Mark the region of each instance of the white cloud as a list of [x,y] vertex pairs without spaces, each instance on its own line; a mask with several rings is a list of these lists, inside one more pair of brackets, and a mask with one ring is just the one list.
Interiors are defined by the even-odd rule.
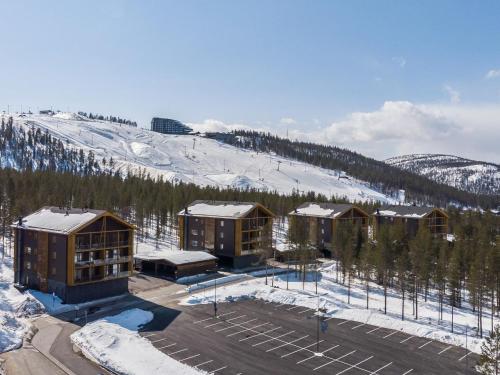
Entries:
[[500,76],[500,69],[494,70],[496,69],[491,69],[493,70],[488,71],[486,75],[485,76],[486,79],[490,79],[499,78]]
[[449,85],[445,85],[444,84],[443,89],[449,96],[450,100],[451,103],[456,104],[460,103],[461,99],[461,95],[459,91],[453,88]]
[[188,123],[187,125],[191,127],[195,131],[204,133],[205,132],[229,132],[235,130],[249,130],[253,129],[250,126],[242,124],[227,124],[221,121],[213,119],[207,119],[200,123]]
[[392,60],[394,62],[398,65],[401,67],[399,68],[404,68],[407,62],[407,61],[404,57],[400,56],[395,56],[397,57],[393,57]]
[[280,123],[286,125],[292,125],[297,123],[295,119],[288,117],[284,117],[286,118],[281,118]]

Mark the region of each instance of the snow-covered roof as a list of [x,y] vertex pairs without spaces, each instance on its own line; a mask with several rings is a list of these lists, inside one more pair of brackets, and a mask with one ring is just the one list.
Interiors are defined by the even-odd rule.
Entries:
[[[246,216],[251,211],[259,205],[254,202],[241,202],[219,201],[206,201],[198,200],[187,206],[187,214],[195,216],[217,217],[230,218],[240,218]],[[185,208],[179,212],[179,215],[186,215]]]
[[435,208],[431,207],[419,206],[391,205],[393,206],[388,206],[377,209],[374,213],[374,215],[383,216],[395,217],[416,218],[422,218],[431,213]]
[[355,206],[348,204],[320,203],[310,202],[306,202],[297,207],[295,210],[288,214],[292,215],[313,216],[318,217],[333,218],[338,217]]
[[85,224],[90,222],[107,211],[102,210],[94,210],[77,208],[69,209],[54,207],[50,207],[46,206],[22,219],[22,226],[17,222],[13,223],[13,227],[36,230],[58,233],[67,234]]
[[152,252],[144,254],[137,254],[133,256],[137,259],[144,260],[164,260],[175,265],[180,265],[215,260],[219,259],[218,258],[206,252],[202,251],[161,251],[159,252]]

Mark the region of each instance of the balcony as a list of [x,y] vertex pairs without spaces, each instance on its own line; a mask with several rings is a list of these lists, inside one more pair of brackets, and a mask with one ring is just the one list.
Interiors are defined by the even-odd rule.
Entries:
[[112,264],[129,262],[132,260],[132,256],[116,256],[118,257],[100,259],[88,260],[84,260],[76,261],[75,264],[76,267],[81,268],[93,266],[99,266]]

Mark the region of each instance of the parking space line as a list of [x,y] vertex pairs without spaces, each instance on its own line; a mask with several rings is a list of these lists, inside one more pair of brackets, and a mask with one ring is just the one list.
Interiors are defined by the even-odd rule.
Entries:
[[366,323],[362,323],[360,324],[355,326],[351,328],[353,330],[363,326],[367,324]]
[[286,342],[276,347],[266,350],[266,352],[274,351],[275,350],[288,345],[293,344],[303,339],[308,337],[310,335],[306,335],[302,337],[291,341],[290,342]]
[[414,370],[412,369],[411,369],[406,372],[401,375],[406,375],[412,372]]
[[276,337],[272,337],[262,342],[255,344],[252,345],[252,347],[258,346],[262,344],[267,343],[267,342],[275,340],[290,334],[295,332],[295,330],[293,330],[291,331]]
[[409,336],[409,337],[399,342],[402,343],[403,343],[417,336]]
[[314,309],[308,308],[308,309],[301,311],[298,312],[298,314],[302,314],[309,311],[314,310],[316,309]]
[[228,329],[235,328],[235,327],[238,328],[238,326],[244,324],[257,320],[257,318],[256,318],[243,322],[238,325],[231,324],[230,326],[216,330],[215,332],[220,332],[224,331]]
[[373,372],[371,372],[371,375],[376,374],[383,369],[391,365],[394,362],[390,362],[380,368]]
[[189,350],[186,348],[179,350],[175,352],[169,353],[166,354],[170,356],[172,355],[176,355],[175,354],[183,352]]
[[350,352],[337,358],[333,359],[330,361],[317,367],[312,370],[315,371],[330,364],[340,360],[341,359],[346,357],[356,352],[358,350],[354,350]]
[[339,326],[344,324],[350,322],[349,320],[346,320],[340,323],[338,323]]
[[221,320],[215,323],[213,323],[204,327],[204,328],[208,328],[221,324],[225,322],[224,320]]
[[240,331],[236,332],[234,332],[226,336],[226,337],[230,337],[234,335],[235,335],[251,330],[261,327],[268,324],[271,324],[266,322],[266,323],[261,324],[256,326],[254,326],[250,328],[246,328]]
[[[307,361],[313,358],[318,357],[317,353],[314,353],[312,356],[297,362],[296,364],[299,364]],[[322,352],[319,352],[322,354],[339,346],[340,345],[337,345],[333,347]]]
[[179,362],[187,361],[187,360],[198,357],[199,355],[200,357],[200,354],[196,354],[191,356],[190,356],[186,358],[179,360]]
[[344,370],[337,373],[336,375],[339,375],[352,369],[369,360],[375,356],[371,356],[367,358],[366,359],[359,362]]
[[[197,324],[203,322],[213,319],[215,319],[215,317],[210,317],[205,319],[204,319],[193,322],[193,324]],[[237,312],[233,311],[231,312],[226,313],[219,315],[218,314],[218,318],[236,313]]]
[[152,343],[156,343],[162,341],[167,340],[167,338],[163,338],[156,340],[150,342]]
[[368,334],[369,334],[378,330],[382,328],[383,327],[377,327],[365,333]]
[[438,355],[440,355],[448,350],[454,346],[451,345],[447,347],[438,353]]
[[431,340],[418,347],[418,349],[420,349],[433,342],[433,340]]
[[229,366],[224,366],[222,367],[217,369],[210,372],[209,373],[209,374],[213,374],[218,371],[222,370],[228,367]]
[[146,338],[153,336],[158,334],[156,333],[151,333],[147,335],[144,335],[141,337]]
[[333,315],[332,317],[330,317],[324,320],[324,321],[328,321],[332,319],[334,319]]
[[216,323],[213,323],[209,325],[205,326],[205,328],[207,328],[226,322],[231,322],[233,320],[238,319],[242,317],[244,317],[247,315],[245,314],[243,315],[241,315],[237,317],[226,320],[222,320]]
[[292,307],[285,310],[289,311],[294,310],[294,309],[299,308],[304,306],[294,305],[296,306],[292,306]]
[[[317,342],[312,343],[312,344],[305,347],[300,347],[299,345],[299,349],[297,349],[294,351],[281,356],[281,358],[284,358],[294,354],[298,352],[303,350],[307,350],[308,348],[312,346],[317,345]],[[322,342],[325,340],[321,340],[318,342]],[[288,344],[292,344],[294,342],[291,342]]]
[[176,343],[173,343],[162,347],[156,348],[159,350],[160,350],[171,347],[176,345]]
[[469,355],[473,353],[471,352],[469,352],[467,353],[458,360],[461,361],[467,357]]
[[208,360],[208,361],[200,363],[200,364],[194,366],[194,368],[197,368],[206,364],[213,362],[213,360]]
[[398,331],[394,331],[390,333],[385,336],[383,336],[384,339],[389,337],[397,333],[398,333]]
[[276,330],[281,328],[281,326],[279,326],[264,332],[258,333],[254,335],[250,336],[247,337],[239,340],[239,342],[248,340],[249,339],[272,332]]

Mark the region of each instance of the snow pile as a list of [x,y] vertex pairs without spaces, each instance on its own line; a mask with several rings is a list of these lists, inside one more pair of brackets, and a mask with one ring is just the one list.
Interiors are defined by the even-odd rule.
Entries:
[[386,203],[395,203],[395,200],[370,187],[367,183],[351,178],[339,178],[341,171],[320,168],[309,164],[269,154],[245,150],[210,139],[191,135],[169,135],[157,133],[147,130],[104,121],[86,119],[74,114],[59,113],[53,116],[28,114],[23,117],[13,115],[14,126],[21,126],[26,130],[32,126],[48,132],[54,137],[76,149],[81,149],[85,152],[92,150],[96,161],[101,162],[104,157],[108,162],[112,157],[115,170],[119,170],[125,175],[127,171],[138,174],[142,172],[174,182],[182,181],[203,186],[216,186],[222,188],[233,187],[241,189],[253,188],[265,191],[275,191],[286,194],[299,190],[306,193],[311,191],[328,196],[346,197],[351,200],[364,201],[380,201]]
[[26,295],[24,295],[13,287],[14,272],[13,271],[13,261],[11,257],[7,257],[2,260],[0,258],[0,353],[18,348],[22,345],[23,338],[29,329],[30,325],[23,317],[27,316],[36,303],[28,300]]
[[235,274],[215,279],[206,281],[191,285],[186,288],[186,290],[190,293],[199,290],[208,288],[217,285],[217,286],[225,284],[239,280],[247,277],[247,275],[243,274]]
[[153,313],[139,309],[131,309],[117,315],[98,320],[85,326],[71,335],[72,343],[80,348],[86,357],[115,372],[121,374],[135,375],[166,374],[187,375],[204,373],[177,361],[158,350],[145,338],[141,337],[137,332],[139,328],[153,320]]
[[73,120],[86,121],[87,119],[83,116],[79,115],[75,113],[69,112],[59,112],[55,114],[52,117],[59,119],[68,120]]
[[[477,317],[468,306],[454,311],[455,333],[451,333],[451,306],[444,306],[443,315],[444,321],[438,322],[439,302],[437,296],[430,296],[425,303],[421,295],[418,307],[419,317],[416,321],[412,315],[412,301],[407,299],[405,303],[405,320],[401,321],[401,299],[396,290],[389,290],[387,298],[387,314],[383,314],[384,304],[383,288],[375,283],[370,283],[370,296],[369,309],[366,309],[366,295],[364,281],[354,279],[351,285],[351,303],[347,305],[347,286],[336,282],[336,273],[335,264],[330,262],[323,265],[318,273],[318,293],[320,297],[320,306],[326,308],[327,315],[340,319],[346,319],[405,332],[405,333],[464,347],[466,343],[465,332],[466,328],[474,327],[477,323]],[[260,299],[277,303],[297,305],[316,309],[318,301],[315,292],[315,271],[308,273],[304,290],[301,278],[296,276],[292,268],[288,276],[289,290],[286,290],[287,273],[276,274],[273,281],[268,273],[268,285],[265,285],[263,278],[257,278],[217,288],[217,301],[222,302],[228,302],[246,299]],[[180,304],[191,305],[213,303],[214,294],[196,293],[185,298]],[[480,354],[481,338],[468,336],[468,349]],[[483,327],[490,327],[489,317],[484,317]],[[497,318],[494,323],[499,323]]]

